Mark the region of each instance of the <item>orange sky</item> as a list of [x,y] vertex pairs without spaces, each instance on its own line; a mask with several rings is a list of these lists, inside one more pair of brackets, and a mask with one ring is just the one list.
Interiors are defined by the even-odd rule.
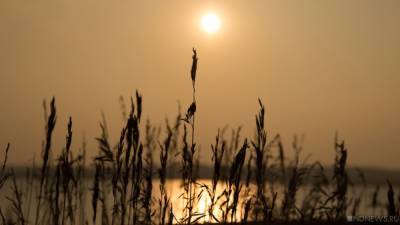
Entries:
[[[243,125],[245,133],[252,137],[258,96],[262,98],[267,108],[267,124],[271,135],[281,133],[289,150],[292,134],[306,134],[304,150],[325,163],[333,162],[333,138],[336,130],[348,143],[350,165],[375,166],[399,169],[400,127],[400,28],[400,0],[281,1],[253,0],[202,1],[66,0],[1,0],[0,8],[0,146],[5,146],[9,140],[12,144],[10,161],[15,164],[29,163],[35,151],[39,153],[43,136],[42,99],[56,95],[59,114],[56,129],[55,151],[59,151],[63,145],[68,114],[73,117],[75,140],[73,147],[78,148],[83,134],[87,136],[90,152],[97,152],[95,138],[99,135],[98,123],[101,117],[101,109],[105,113],[114,142],[122,125],[118,99],[121,94],[127,97],[137,88],[144,95],[144,116],[159,124],[166,116],[175,117],[178,100],[185,109],[190,104],[191,96],[190,66],[192,45],[198,49],[199,65],[197,85],[198,113],[197,137],[203,149],[203,160],[209,160],[209,149],[218,128],[228,124],[232,127]],[[203,32],[199,25],[201,16],[209,10],[216,12],[222,19],[221,31],[211,36]]]

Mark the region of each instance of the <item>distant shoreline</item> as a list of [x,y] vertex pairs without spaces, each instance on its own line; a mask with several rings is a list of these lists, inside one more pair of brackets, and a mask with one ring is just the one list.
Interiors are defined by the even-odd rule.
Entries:
[[[365,167],[348,167],[347,170],[350,179],[353,184],[362,184],[362,181],[359,177],[359,170],[364,174],[367,184],[372,185],[386,184],[386,181],[389,180],[392,184],[396,185],[400,185],[400,170],[393,170],[377,168]],[[213,168],[210,166],[201,165],[203,166],[199,166],[199,179],[211,179]],[[24,166],[9,166],[8,168],[14,171],[14,174],[18,177],[24,177],[27,173],[28,168],[32,174],[32,167]],[[180,165],[168,168],[167,178],[181,178],[180,171]],[[85,172],[85,177],[89,178],[94,176],[94,168],[86,167]],[[329,177],[333,177],[333,171],[332,166],[328,166],[324,165],[325,174]],[[154,178],[158,178],[156,169],[159,167],[154,167]],[[37,167],[35,170],[35,174],[39,174],[41,169]],[[248,173],[245,168],[243,170],[244,174]],[[288,172],[291,171],[290,168],[286,168]],[[276,171],[268,171],[272,173]],[[241,179],[245,179],[244,175]],[[224,169],[222,167],[222,172]],[[51,173],[54,171],[50,171]]]

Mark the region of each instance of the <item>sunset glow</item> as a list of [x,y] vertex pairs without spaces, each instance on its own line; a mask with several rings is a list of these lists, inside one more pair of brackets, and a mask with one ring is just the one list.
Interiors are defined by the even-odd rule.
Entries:
[[0,168],[0,225],[223,225],[374,224],[379,221],[396,224],[400,217],[400,62],[400,0],[285,1],[279,0],[251,0],[199,1],[159,0],[148,1],[68,0],[0,0]]
[[220,28],[221,24],[221,22],[219,18],[216,14],[212,13],[208,13],[202,17],[201,23],[203,30],[207,32],[208,33],[213,33],[217,32]]

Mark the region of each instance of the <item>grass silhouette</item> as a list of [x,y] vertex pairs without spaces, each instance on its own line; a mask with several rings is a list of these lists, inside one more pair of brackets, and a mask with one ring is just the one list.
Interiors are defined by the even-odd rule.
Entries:
[[[125,123],[115,147],[111,144],[105,119],[100,123],[101,133],[97,139],[98,151],[89,168],[86,164],[86,143],[78,152],[70,148],[73,138],[73,119],[69,118],[65,145],[60,155],[51,161],[53,131],[57,121],[56,100],[52,98],[49,115],[45,103],[46,133],[41,160],[40,172],[36,175],[36,164],[28,169],[25,179],[25,187],[17,183],[16,175],[6,166],[10,143],[6,147],[4,159],[0,172],[0,191],[6,182],[12,182],[13,195],[6,197],[10,203],[8,207],[1,205],[0,210],[2,224],[69,225],[82,224],[122,225],[141,224],[169,224],[228,223],[241,224],[342,223],[351,209],[351,215],[357,215],[360,203],[363,199],[364,191],[355,199],[350,199],[348,193],[351,184],[347,171],[347,150],[344,143],[335,138],[334,176],[329,178],[320,162],[307,163],[307,158],[302,159],[302,138],[295,137],[292,146],[295,156],[293,160],[288,162],[280,135],[269,140],[265,124],[265,107],[260,99],[258,100],[260,109],[256,116],[256,131],[253,139],[244,138],[241,142],[240,127],[232,132],[230,140],[224,137],[225,129],[218,131],[211,152],[213,169],[211,183],[200,181],[198,174],[198,160],[199,150],[196,140],[196,93],[196,84],[198,61],[197,51],[193,49],[190,77],[192,81],[192,100],[184,116],[179,113],[173,126],[166,122],[166,135],[160,143],[161,129],[146,121],[144,133],[142,127],[142,96],[137,91],[135,98],[131,98],[129,113],[123,99],[120,99],[121,109]],[[184,206],[182,212],[178,212],[168,191],[168,173],[178,167],[183,193],[178,197]],[[396,203],[392,184],[388,180],[387,211],[389,216],[399,216],[399,207]],[[304,200],[299,203],[298,190],[302,188],[307,179],[310,184]],[[372,195],[372,206],[378,208],[379,185]],[[87,185],[86,177],[91,167],[95,172],[90,180],[93,184]],[[159,180],[159,196],[154,195],[154,187],[156,176]],[[155,168],[154,155],[159,152],[159,168]],[[205,198],[205,210],[199,210],[199,206]],[[31,214],[32,206],[35,213]],[[282,190],[278,190],[281,184]]]

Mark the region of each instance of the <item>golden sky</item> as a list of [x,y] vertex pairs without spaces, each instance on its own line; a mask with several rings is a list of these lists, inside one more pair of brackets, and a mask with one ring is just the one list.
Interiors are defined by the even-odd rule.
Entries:
[[[149,1],[129,0],[1,0],[0,8],[0,147],[10,141],[12,145],[10,161],[16,164],[30,163],[34,153],[39,154],[43,137],[43,120],[42,99],[56,96],[59,115],[55,132],[55,150],[59,151],[63,146],[67,119],[70,114],[74,120],[75,150],[80,146],[81,136],[85,133],[91,153],[97,152],[95,137],[99,136],[98,123],[104,110],[114,143],[122,125],[118,99],[120,95],[127,97],[137,88],[144,96],[144,115],[156,123],[162,123],[166,116],[174,118],[179,100],[185,110],[190,103],[191,95],[190,67],[192,46],[198,49],[199,63],[197,87],[198,115],[196,119],[198,142],[202,145],[203,160],[209,160],[209,148],[219,127],[244,125],[244,134],[252,137],[258,97],[262,98],[267,108],[267,124],[271,136],[281,132],[289,152],[293,134],[306,134],[304,152],[325,163],[333,162],[333,138],[336,130],[348,143],[350,164],[360,166],[375,166],[399,169],[400,145],[400,28],[400,0],[339,0],[333,1],[313,0],[294,1],[240,0],[214,1],[153,0]],[[201,16],[212,10],[221,18],[221,29],[212,35],[205,33],[200,26]]]

